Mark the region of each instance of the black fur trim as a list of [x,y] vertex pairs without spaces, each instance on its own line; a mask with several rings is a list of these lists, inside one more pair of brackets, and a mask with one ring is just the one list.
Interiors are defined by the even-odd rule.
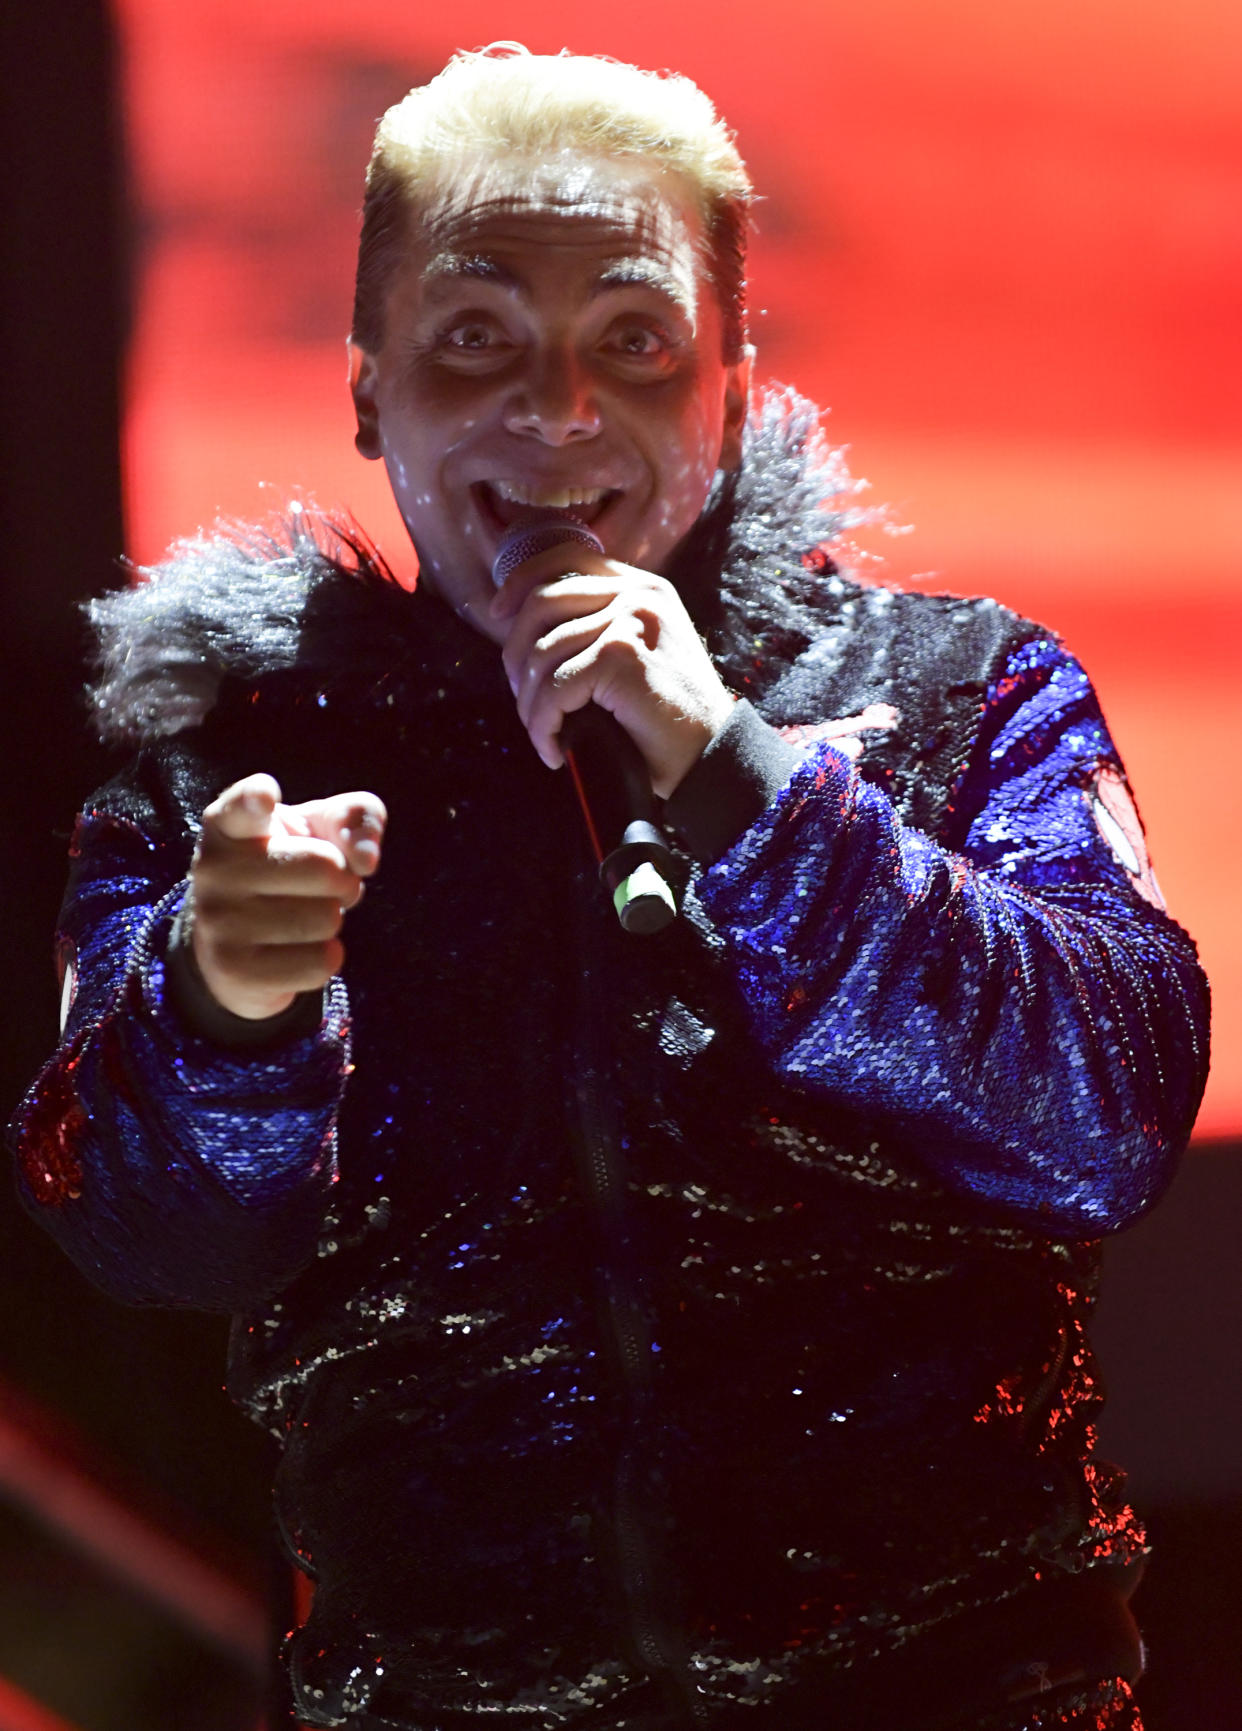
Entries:
[[[225,674],[251,679],[296,666],[324,674],[387,664],[395,637],[408,640],[422,614],[357,524],[295,503],[284,518],[267,527],[229,523],[175,544],[166,562],[136,572],[138,581],[88,604],[98,643],[98,679],[91,693],[100,736],[117,743],[147,741],[198,725],[213,706]],[[855,503],[861,488],[821,433],[817,407],[790,390],[770,389],[757,402],[747,434],[743,466],[739,474],[718,476],[704,511],[670,571],[727,679],[751,692],[798,655],[855,586],[831,567],[814,572],[801,557],[874,515]]]

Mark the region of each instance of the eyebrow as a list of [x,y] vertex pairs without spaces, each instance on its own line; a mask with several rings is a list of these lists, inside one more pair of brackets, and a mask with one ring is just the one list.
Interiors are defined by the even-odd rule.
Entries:
[[465,278],[491,282],[511,291],[522,292],[522,285],[518,277],[504,266],[489,258],[479,255],[468,255],[445,252],[437,255],[430,260],[423,274],[423,281],[431,287],[443,281],[448,283]]
[[[618,260],[603,271],[592,286],[591,300],[613,291],[635,286],[647,287],[663,295],[689,315],[694,314],[693,302],[673,273],[651,260],[636,257]],[[521,277],[501,263],[485,255],[442,252],[430,260],[423,274],[424,284],[433,290],[442,283],[448,285],[464,279],[487,282],[523,297],[527,295],[527,286]]]

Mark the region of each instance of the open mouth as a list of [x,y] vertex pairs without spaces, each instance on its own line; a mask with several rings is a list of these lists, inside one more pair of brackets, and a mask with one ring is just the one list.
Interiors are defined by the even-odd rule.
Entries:
[[620,496],[618,489],[557,487],[547,484],[539,486],[519,482],[490,481],[476,483],[472,488],[486,519],[499,531],[534,517],[546,518],[560,515],[589,526],[594,524],[613,501]]

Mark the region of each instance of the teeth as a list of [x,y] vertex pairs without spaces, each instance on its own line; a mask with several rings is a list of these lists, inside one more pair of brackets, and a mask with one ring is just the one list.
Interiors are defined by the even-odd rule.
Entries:
[[537,508],[564,509],[576,506],[590,506],[602,501],[609,489],[537,488],[520,482],[496,480],[489,483],[495,493],[506,502]]

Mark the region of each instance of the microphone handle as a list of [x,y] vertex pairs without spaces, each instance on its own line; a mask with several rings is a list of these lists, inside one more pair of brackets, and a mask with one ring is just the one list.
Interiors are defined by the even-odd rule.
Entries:
[[[634,742],[612,715],[593,703],[564,717],[560,738],[600,872],[624,930],[643,934],[660,930],[676,916],[677,862],[660,828],[645,761]],[[523,561],[563,541],[577,541],[602,554],[604,545],[588,526],[566,516],[532,514],[506,531],[496,552],[491,576],[498,588]]]
[[631,738],[611,714],[593,703],[564,716],[559,738],[570,771],[603,884],[610,895],[619,920],[626,931],[645,935],[662,929],[676,916],[676,860],[659,825],[645,759]]

